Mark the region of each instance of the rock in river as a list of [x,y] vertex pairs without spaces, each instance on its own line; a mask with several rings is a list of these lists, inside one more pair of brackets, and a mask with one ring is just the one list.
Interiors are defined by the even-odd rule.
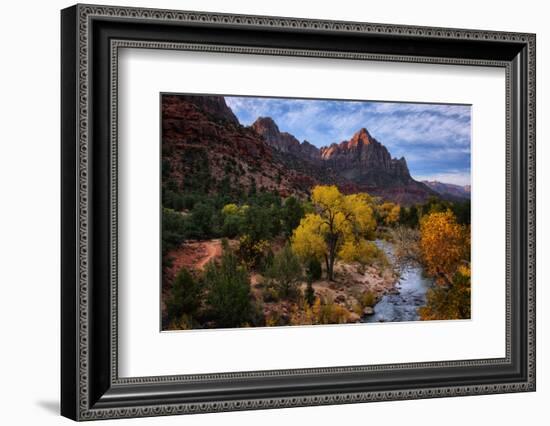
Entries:
[[374,309],[372,307],[368,306],[364,308],[363,313],[365,315],[370,315],[374,314]]

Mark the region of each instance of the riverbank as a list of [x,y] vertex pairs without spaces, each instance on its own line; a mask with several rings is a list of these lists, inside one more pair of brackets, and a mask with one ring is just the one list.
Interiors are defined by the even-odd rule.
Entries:
[[[398,281],[394,290],[382,296],[373,308],[373,314],[366,316],[361,320],[366,323],[383,322],[391,322],[416,321],[420,320],[418,312],[418,308],[426,305],[426,293],[433,285],[433,279],[424,276],[422,266],[416,263],[409,263],[401,267]],[[393,244],[389,242],[380,240],[376,242],[379,248],[383,250],[394,265],[396,264]]]
[[[363,318],[374,313],[374,306],[386,295],[397,292],[396,285],[399,279],[399,275],[394,269],[391,263],[383,265],[364,266],[357,262],[347,263],[336,261],[334,268],[334,281],[320,280],[311,283],[316,298],[320,300],[322,304],[332,306],[334,310],[338,311],[338,322],[345,323],[355,323],[362,322]],[[284,301],[264,302],[263,313],[266,318],[276,318],[282,322],[288,321],[292,323],[292,316],[299,316],[303,321],[303,307],[297,306],[295,302]],[[301,294],[305,294],[307,283],[300,283]],[[256,278],[256,292],[262,284]]]

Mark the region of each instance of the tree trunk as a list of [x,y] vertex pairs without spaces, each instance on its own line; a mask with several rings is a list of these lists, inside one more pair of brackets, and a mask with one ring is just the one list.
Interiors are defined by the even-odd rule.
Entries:
[[337,240],[338,239],[333,236],[331,236],[329,240],[329,245],[328,266],[327,272],[328,274],[328,278],[330,281],[334,281],[334,267],[336,252],[336,244]]
[[334,281],[334,268],[335,258],[334,254],[332,254],[329,261],[330,265],[329,266],[329,279],[330,281]]

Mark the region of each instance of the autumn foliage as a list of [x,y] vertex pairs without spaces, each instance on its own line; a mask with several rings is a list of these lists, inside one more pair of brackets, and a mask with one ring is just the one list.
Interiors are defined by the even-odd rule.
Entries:
[[378,206],[377,212],[380,220],[383,224],[388,226],[392,226],[396,225],[399,221],[400,217],[401,209],[400,205],[390,202],[385,202]]
[[427,273],[435,277],[438,283],[449,283],[454,273],[463,260],[469,260],[469,229],[466,227],[457,223],[455,217],[451,211],[437,213],[432,213],[424,217],[421,221],[420,228],[421,234],[420,243],[420,247]]
[[470,294],[471,290],[470,279],[471,272],[469,264],[470,256],[470,230],[468,226],[458,224],[454,215],[451,211],[432,213],[422,218],[420,226],[420,249],[424,265],[428,274],[434,277],[437,285],[427,292],[427,305],[419,309],[420,316],[424,320],[463,319],[470,318]]
[[316,257],[325,260],[327,275],[329,280],[334,280],[334,265],[336,258],[342,254],[342,249],[346,248],[345,253],[351,252],[355,249],[364,251],[365,234],[374,229],[376,225],[371,205],[372,201],[369,195],[362,193],[347,195],[342,194],[336,186],[316,186],[312,192],[311,200],[315,208],[315,213],[309,213],[300,221],[300,225],[295,230],[292,236],[292,247],[295,253],[302,258]]

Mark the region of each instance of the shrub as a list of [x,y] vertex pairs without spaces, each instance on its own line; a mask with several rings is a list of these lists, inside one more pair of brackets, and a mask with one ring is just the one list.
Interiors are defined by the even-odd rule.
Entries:
[[243,221],[242,217],[238,215],[228,215],[223,218],[222,233],[223,237],[233,238],[237,236],[240,232],[242,227]]
[[235,215],[239,214],[240,209],[239,208],[236,204],[232,203],[228,203],[230,204],[226,204],[222,209],[222,214],[225,216]]
[[317,298],[312,308],[312,309],[316,324],[339,324],[347,322],[349,316],[349,312],[343,307],[335,303],[331,300],[325,300],[323,304],[320,298]]
[[417,228],[419,223],[418,210],[416,205],[407,208],[403,207],[401,208],[399,218],[399,224],[412,228]]
[[283,320],[277,311],[273,311],[268,314],[265,319],[265,325],[269,327],[285,325]]
[[259,266],[260,269],[265,276],[266,271],[267,271],[272,267],[274,259],[274,254],[271,248],[272,247],[267,247],[260,261]]
[[345,242],[340,250],[339,254],[338,254],[341,259],[346,262],[358,262],[364,265],[367,264],[372,264],[376,262],[384,264],[388,261],[384,262],[385,258],[385,253],[372,242],[364,240],[355,241],[351,240]]
[[376,295],[371,291],[364,291],[366,292],[362,293],[359,301],[363,309],[366,307],[371,307],[375,305],[376,301]]
[[263,303],[260,301],[255,301],[251,306],[251,316],[250,321],[252,326],[258,327],[265,326],[266,324],[263,308]]
[[201,238],[207,238],[212,235],[213,227],[213,222],[214,208],[209,204],[202,202],[194,206],[192,213],[191,218],[193,225],[197,228],[201,235]]
[[301,304],[297,304],[292,306],[290,317],[290,321],[289,321],[291,325],[311,325],[316,324],[316,319],[313,312],[313,304],[315,303],[315,299],[311,305],[305,299]]
[[400,264],[405,264],[419,262],[421,259],[421,254],[419,249],[420,233],[417,229],[413,229],[403,226],[395,227],[391,232],[391,238],[394,244],[394,251],[396,259]]
[[163,188],[162,193],[162,203],[163,207],[172,209],[177,210],[182,210],[185,206],[183,196],[177,192],[167,188]]
[[264,291],[262,295],[263,297],[263,301],[267,303],[274,302],[278,302],[279,300],[279,295],[277,291],[272,287],[267,287]]
[[213,262],[209,263],[206,267],[204,278],[204,282],[209,292],[207,300],[211,310],[211,314],[218,326],[223,327],[238,327],[252,320],[252,308],[250,298],[250,283],[248,273],[245,267],[239,264],[237,257],[228,249],[227,244],[225,244],[223,254],[219,265]]
[[245,221],[244,220],[245,213],[250,206],[245,205],[240,207],[233,203],[225,204],[221,211],[223,223],[222,228],[222,235],[226,237],[232,238],[240,234],[244,226]]
[[290,317],[290,324],[293,325],[318,324],[338,324],[345,323],[348,321],[350,313],[345,307],[337,304],[330,300],[322,300],[320,297],[316,297],[313,304],[309,305],[305,300],[293,306]]
[[239,248],[238,253],[239,257],[244,261],[249,268],[256,268],[260,266],[265,258],[269,252],[269,243],[265,240],[254,241],[250,235],[247,234],[242,236],[239,240]]
[[163,256],[169,251],[179,246],[184,240],[188,229],[186,220],[183,215],[170,209],[163,208],[162,215],[162,250]]
[[427,305],[418,309],[418,311],[422,320],[439,320],[462,319],[469,319],[471,314],[471,305],[470,298],[471,294],[470,273],[470,267],[460,266],[454,276],[451,284],[447,286],[436,286],[428,291],[427,296]]
[[191,317],[185,314],[184,313],[181,317],[175,318],[170,321],[167,328],[169,330],[188,330],[193,328],[193,321]]
[[274,256],[273,264],[266,272],[266,276],[275,286],[279,294],[283,298],[295,298],[297,291],[297,283],[302,277],[302,269],[298,258],[294,253],[288,243],[283,249]]
[[177,274],[172,285],[170,296],[166,302],[167,313],[170,320],[179,320],[182,315],[186,314],[191,322],[202,302],[202,287],[192,276],[187,269],[182,268]]

